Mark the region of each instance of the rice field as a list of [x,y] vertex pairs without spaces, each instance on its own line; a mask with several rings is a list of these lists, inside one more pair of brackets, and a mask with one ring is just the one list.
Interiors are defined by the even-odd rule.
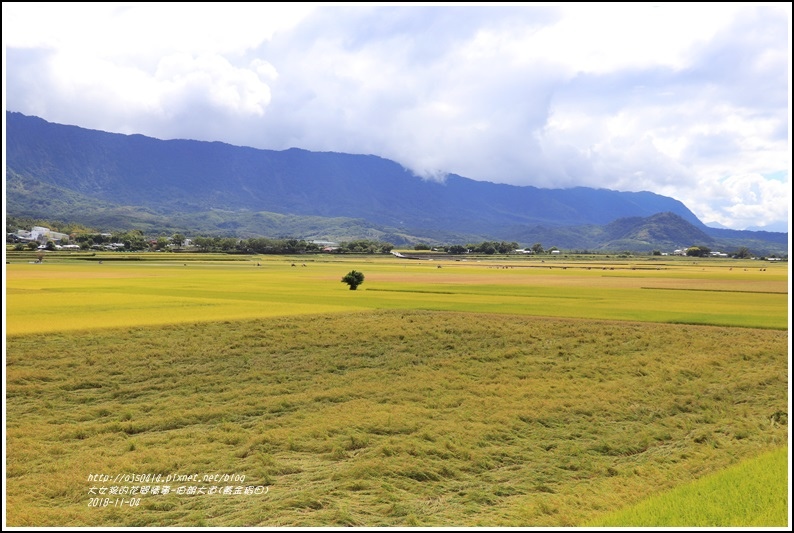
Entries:
[[[786,264],[755,266],[703,267],[693,262],[604,264],[512,261],[414,261],[380,257],[315,259],[311,256],[291,258],[254,257],[246,261],[103,261],[46,261],[42,264],[14,263],[6,266],[7,335],[134,325],[146,325],[380,309],[416,309],[716,325],[780,329],[787,328],[788,277]],[[352,269],[364,272],[367,279],[358,291],[351,291],[339,280]]]
[[[733,475],[731,483],[743,487],[749,476],[730,472],[760,460],[770,481],[752,489],[777,503],[751,504],[719,525],[787,526],[780,512],[782,466],[787,460],[789,387],[787,266],[743,263],[554,262],[493,260],[432,262],[379,258],[256,257],[241,261],[209,261],[199,257],[183,261],[53,261],[6,264],[6,524],[21,527],[83,526],[436,527],[567,527],[600,524],[645,525],[638,515],[615,516],[670,493],[679,505],[655,520],[666,525],[704,525],[680,506],[705,490],[736,500],[717,483],[703,488],[710,476]],[[366,274],[364,285],[352,292],[339,280],[353,268]],[[773,509],[759,520],[757,507]]]
[[590,525],[596,527],[742,527],[767,528],[789,523],[788,448],[781,448],[748,460],[646,500],[637,505],[600,519]]

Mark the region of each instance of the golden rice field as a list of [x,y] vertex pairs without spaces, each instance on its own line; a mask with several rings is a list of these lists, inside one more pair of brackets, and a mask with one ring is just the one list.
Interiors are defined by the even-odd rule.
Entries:
[[[390,257],[334,258],[307,256],[294,258],[255,257],[244,261],[103,261],[46,261],[42,264],[14,263],[6,266],[7,334],[18,334],[135,325],[146,325],[379,309],[421,309],[582,318],[702,324],[787,329],[788,264],[759,265],[756,261],[738,262],[733,266],[707,266],[691,261],[617,263],[485,260],[479,262],[402,260]],[[358,291],[350,291],[339,281],[351,268],[364,272],[367,279]]]
[[[775,451],[788,455],[789,358],[788,266],[747,261],[555,260],[483,258],[466,261],[416,261],[370,256],[245,257],[221,261],[209,256],[168,254],[168,262],[145,256],[130,260],[48,256],[41,265],[11,256],[6,268],[6,520],[8,526],[159,526],[568,527],[599,523],[649,500]],[[775,507],[753,525],[785,527],[790,519]],[[366,274],[364,284],[354,292],[339,280],[353,268]],[[788,474],[771,467],[771,502]],[[734,515],[724,525],[747,525]]]

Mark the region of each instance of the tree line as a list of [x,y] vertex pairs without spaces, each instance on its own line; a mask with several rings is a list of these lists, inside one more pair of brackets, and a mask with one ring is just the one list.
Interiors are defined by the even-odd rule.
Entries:
[[392,243],[374,240],[355,240],[331,246],[326,246],[302,239],[290,238],[275,238],[255,237],[249,238],[197,236],[189,239],[182,234],[176,233],[169,237],[146,238],[140,229],[115,233],[81,233],[73,235],[72,240],[83,249],[106,248],[111,245],[123,245],[122,251],[178,251],[188,249],[193,252],[208,253],[252,254],[272,254],[283,255],[328,252],[335,253],[390,253],[394,246]]
[[[100,233],[83,225],[9,216],[6,221],[7,234],[21,227],[43,226],[57,232],[69,234],[69,239],[59,244],[77,244],[84,250],[111,248],[126,251],[179,251],[189,249],[195,252],[253,254],[298,254],[326,252],[343,254],[348,253],[385,254],[392,251],[396,245],[386,241],[367,239],[352,240],[329,246],[297,238],[276,238],[254,237],[250,238],[197,236],[191,239],[180,233],[175,233],[169,236],[148,237],[140,230],[134,230]],[[519,249],[519,244],[515,242],[485,240],[479,243],[435,245],[420,243],[414,246],[414,250],[433,250],[454,255],[472,253],[489,255],[512,253]],[[703,245],[695,245],[684,250],[687,256],[708,257],[712,249]],[[739,246],[730,256],[736,258],[749,258],[755,255],[746,246]],[[535,254],[551,253],[556,247],[544,248],[540,242],[525,249]],[[36,249],[40,243],[17,243],[16,249]],[[55,243],[46,243],[48,249],[55,250]],[[660,251],[654,250],[651,255],[661,255]]]
[[[421,243],[414,246],[414,250],[430,250],[443,251],[453,255],[469,253],[476,253],[488,255],[497,254],[508,254],[519,250],[519,244],[514,241],[510,242],[504,241],[486,241],[478,243],[468,243],[464,245],[458,244],[437,246],[433,247],[427,244]],[[541,243],[536,243],[528,249],[533,253],[539,254],[548,251],[557,250],[556,246],[549,249],[545,251]]]

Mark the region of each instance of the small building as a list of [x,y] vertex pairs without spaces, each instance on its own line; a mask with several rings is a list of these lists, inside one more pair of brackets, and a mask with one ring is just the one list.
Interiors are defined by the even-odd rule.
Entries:
[[63,233],[55,232],[45,227],[33,226],[30,232],[32,239],[45,244],[49,241],[59,242],[68,239],[68,235]]

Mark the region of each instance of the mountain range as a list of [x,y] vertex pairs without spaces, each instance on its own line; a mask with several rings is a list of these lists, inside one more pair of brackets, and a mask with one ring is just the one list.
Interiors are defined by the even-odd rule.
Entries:
[[564,249],[645,251],[701,245],[729,250],[743,245],[759,254],[788,254],[788,233],[718,229],[706,226],[680,201],[650,192],[624,192],[594,188],[548,189],[477,181],[453,174],[440,181],[420,178],[394,161],[375,156],[291,149],[275,151],[193,140],[161,140],[139,135],[124,135],[47,122],[40,118],[6,111],[6,203],[7,215],[74,222],[104,229],[141,229],[148,233],[166,234],[286,237],[323,240],[378,239],[401,245],[416,243],[462,243],[495,240],[515,241],[523,245],[539,243]]

